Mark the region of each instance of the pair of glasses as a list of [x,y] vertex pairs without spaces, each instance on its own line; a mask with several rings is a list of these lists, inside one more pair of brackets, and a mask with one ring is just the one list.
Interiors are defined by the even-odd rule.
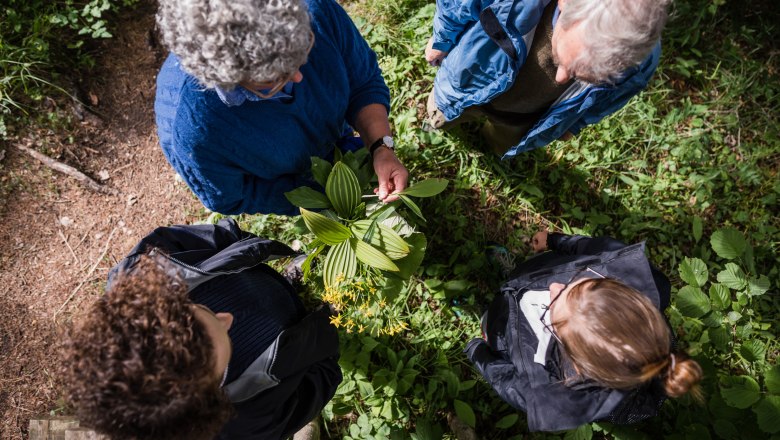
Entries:
[[[263,99],[267,99],[271,98],[282,90],[285,86],[292,78],[295,74],[294,72],[292,76],[276,81],[274,85],[265,91],[261,91],[249,88],[251,92]],[[310,41],[309,46],[307,50],[307,58],[313,47],[315,40],[315,34],[310,29]]]
[[563,294],[570,285],[581,280],[588,279],[604,279],[606,277],[589,267],[586,267],[577,271],[564,286],[556,297],[552,299],[548,305],[544,306],[544,311],[540,317],[540,320],[544,328],[559,344],[563,345],[563,343],[557,334],[552,323],[548,324],[545,319],[553,305]]

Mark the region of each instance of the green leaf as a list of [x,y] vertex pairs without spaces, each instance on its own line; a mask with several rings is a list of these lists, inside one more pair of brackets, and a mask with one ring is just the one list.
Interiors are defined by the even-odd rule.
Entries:
[[458,418],[472,428],[475,428],[476,422],[476,417],[474,411],[468,403],[455,399],[454,404],[455,411]]
[[761,362],[765,359],[767,348],[763,342],[755,339],[751,339],[744,342],[740,348],[739,352],[741,356],[750,362]]
[[702,219],[699,217],[694,217],[692,221],[692,231],[695,242],[698,243],[702,237],[703,225]]
[[355,238],[350,238],[349,241],[358,259],[365,264],[374,268],[387,271],[398,272],[399,270],[395,263],[386,255],[371,245]]
[[313,233],[325,244],[334,245],[338,244],[351,237],[351,231],[345,226],[320,214],[300,208],[301,214],[309,230]]
[[719,282],[732,289],[740,290],[747,286],[747,280],[745,274],[739,266],[733,263],[727,263],[724,270],[718,273],[717,278]]
[[495,427],[499,429],[507,429],[515,425],[519,418],[518,414],[514,413],[503,417],[496,422]]
[[334,166],[327,180],[325,188],[328,197],[339,215],[343,218],[349,218],[357,206],[361,201],[361,195],[360,186],[357,178],[352,170],[348,166],[341,162],[337,162]]
[[735,259],[742,255],[747,247],[747,243],[742,233],[731,227],[717,230],[713,234],[710,241],[713,249],[720,257],[727,259]]
[[288,192],[284,193],[285,197],[295,206],[304,208],[315,209],[326,209],[332,207],[326,195],[309,187],[303,186],[305,187],[300,187]]
[[709,290],[709,294],[711,302],[713,309],[718,310],[725,310],[729,308],[731,304],[731,294],[729,289],[725,285],[719,284],[712,284]]
[[721,395],[728,405],[735,408],[744,409],[749,407],[758,401],[760,397],[759,385],[752,377],[746,376],[730,377],[722,377]]
[[[352,224],[351,229],[355,237],[363,240],[365,236],[368,242],[384,253],[392,260],[396,260],[407,256],[411,250],[406,241],[391,228],[375,222],[371,220],[359,220]],[[373,232],[370,237],[366,237],[367,233],[373,228]]]
[[398,276],[405,281],[412,277],[419,267],[425,255],[427,245],[427,241],[425,235],[421,233],[414,233],[405,239],[410,247],[410,252],[406,257],[394,261],[399,269]]
[[771,394],[780,395],[780,365],[776,365],[765,373],[765,384],[767,391]]
[[731,340],[729,333],[727,329],[723,327],[717,327],[708,329],[708,334],[711,342],[714,347],[721,352],[725,352],[729,350],[729,344]]
[[764,432],[769,433],[775,433],[780,432],[780,396],[765,396],[753,409],[757,416],[759,428]]
[[711,309],[709,298],[697,287],[689,286],[685,286],[679,290],[676,296],[676,305],[682,314],[689,317],[698,318],[709,312]]
[[758,296],[762,295],[768,291],[771,286],[769,279],[765,275],[761,275],[758,279],[750,278],[748,282],[748,293],[751,297]]
[[414,184],[401,191],[399,194],[416,197],[432,197],[442,192],[447,186],[449,182],[447,179],[442,179],[435,178],[431,179],[428,179]]
[[688,258],[686,257],[680,265],[678,270],[683,281],[695,287],[703,287],[708,278],[708,270],[706,264],[701,260],[697,258]]
[[316,245],[312,244],[314,247],[314,251],[309,254],[302,265],[303,275],[304,279],[308,279],[308,276],[311,269],[311,265],[314,260],[326,247],[320,240],[316,239],[315,240],[318,244]]
[[718,419],[714,422],[713,427],[716,433],[721,439],[732,440],[737,440],[742,437],[737,429],[733,423],[727,420],[722,419]]
[[333,287],[339,285],[339,280],[351,280],[355,275],[357,271],[357,262],[355,253],[351,246],[349,241],[346,240],[334,246],[329,251],[323,265],[323,280],[326,287]]
[[399,194],[399,199],[416,215],[421,219],[424,221],[426,221],[420,209],[411,199],[404,195]]
[[315,156],[311,158],[312,167],[311,168],[313,176],[316,182],[320,184],[323,188],[326,186],[328,178],[332,170],[333,166],[331,163],[321,158]]
[[564,436],[564,440],[591,440],[593,435],[593,431],[591,426],[588,422],[588,424],[584,424],[573,430],[569,430]]

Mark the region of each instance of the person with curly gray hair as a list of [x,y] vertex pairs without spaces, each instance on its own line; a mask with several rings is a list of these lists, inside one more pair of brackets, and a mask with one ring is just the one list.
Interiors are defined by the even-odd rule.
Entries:
[[542,147],[557,139],[569,139],[587,125],[595,123],[621,108],[647,85],[657,66],[660,54],[660,35],[666,21],[669,0],[489,0],[485,2],[470,0],[437,0],[432,36],[425,50],[425,58],[432,66],[440,66],[428,102],[428,126],[433,129],[446,128],[463,122],[488,119],[481,131],[486,143],[505,159],[524,151]]
[[[312,155],[327,159],[333,158],[335,147],[350,151],[365,145],[370,151],[378,181],[378,197],[385,202],[394,201],[407,184],[408,172],[396,156],[389,121],[389,91],[382,77],[375,55],[344,10],[333,0],[160,0],[157,21],[164,42],[171,52],[158,75],[155,108],[160,143],[166,158],[207,208],[224,214],[257,213],[298,214],[297,209],[285,198],[284,193],[300,186],[316,186],[310,172]],[[352,137],[355,129],[361,138]]]

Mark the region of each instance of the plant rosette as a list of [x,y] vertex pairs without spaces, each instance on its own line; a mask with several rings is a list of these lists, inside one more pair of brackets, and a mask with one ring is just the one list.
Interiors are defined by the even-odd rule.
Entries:
[[394,334],[406,329],[405,323],[397,316],[390,316],[386,302],[395,299],[401,291],[408,288],[410,281],[423,259],[427,244],[426,235],[416,231],[413,224],[401,214],[407,209],[417,219],[425,221],[421,208],[411,199],[431,197],[443,192],[449,182],[445,179],[428,179],[415,183],[399,193],[399,200],[385,204],[379,201],[372,191],[371,179],[373,174],[365,158],[366,151],[338,154],[334,165],[318,157],[312,157],[312,173],[315,180],[325,189],[324,193],[309,187],[300,187],[284,194],[299,209],[306,227],[316,238],[308,245],[311,251],[303,265],[304,279],[311,279],[312,262],[320,257],[319,273],[322,284],[321,299],[333,305],[341,313],[333,319],[334,325],[353,331],[377,334]]

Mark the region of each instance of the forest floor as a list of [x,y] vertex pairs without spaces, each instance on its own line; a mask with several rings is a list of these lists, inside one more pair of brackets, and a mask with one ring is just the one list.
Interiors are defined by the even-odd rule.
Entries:
[[[82,81],[81,87],[98,116],[87,113],[83,120],[70,124],[67,130],[32,131],[6,145],[0,185],[5,187],[6,200],[0,200],[0,352],[0,439],[26,439],[28,421],[32,416],[63,408],[57,377],[58,345],[72,321],[102,294],[108,270],[130,250],[138,240],[156,226],[189,222],[202,214],[202,207],[168,165],[158,145],[153,112],[156,74],[165,56],[164,51],[156,42],[152,6],[141,6],[122,18],[115,38],[107,40],[97,58],[98,64],[93,77]],[[33,147],[54,159],[72,166],[117,191],[119,195],[107,195],[90,190],[72,178],[54,171],[16,148],[14,144]],[[84,113],[71,102],[59,102],[46,98],[51,114],[70,115],[73,120]]]

